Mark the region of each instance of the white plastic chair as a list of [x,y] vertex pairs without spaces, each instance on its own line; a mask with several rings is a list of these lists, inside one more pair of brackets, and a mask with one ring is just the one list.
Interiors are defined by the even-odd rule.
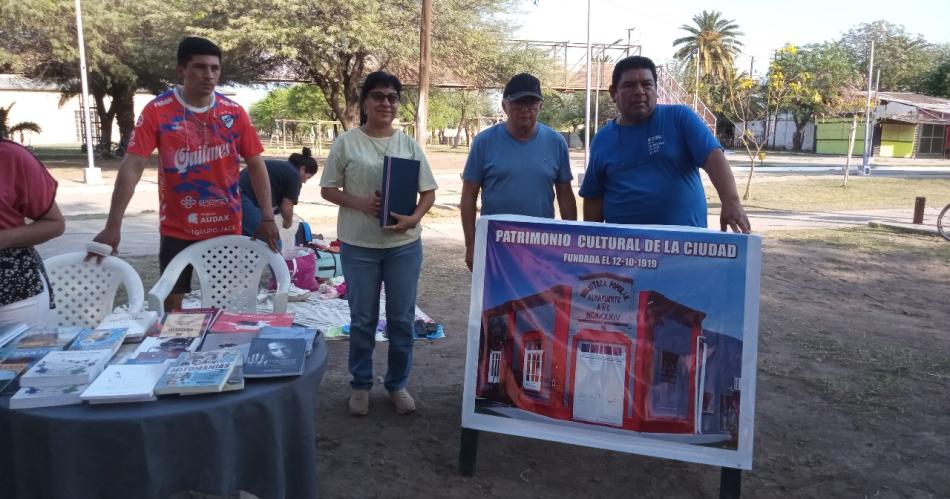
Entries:
[[97,264],[94,260],[84,261],[87,252],[75,252],[57,256],[44,260],[44,265],[48,274],[56,307],[47,320],[47,325],[93,327],[98,325],[104,317],[113,311],[116,292],[120,284],[125,288],[128,298],[128,308],[130,312],[138,312],[142,310],[144,299],[143,285],[140,276],[134,268],[122,259],[111,256],[103,257],[101,264]]
[[191,265],[200,283],[202,307],[213,307],[242,312],[257,312],[257,298],[264,267],[269,265],[276,278],[277,288],[273,300],[273,311],[279,313],[286,312],[287,296],[290,285],[290,275],[284,259],[278,254],[271,251],[264,243],[245,236],[230,235],[217,237],[192,244],[176,255],[168,265],[158,281],[150,290],[147,297],[150,310],[157,310],[161,317],[164,313],[164,301],[171,292],[175,283],[186,266]]

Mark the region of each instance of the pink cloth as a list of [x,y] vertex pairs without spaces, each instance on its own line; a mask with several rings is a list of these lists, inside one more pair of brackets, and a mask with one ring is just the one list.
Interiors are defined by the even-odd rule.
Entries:
[[57,183],[38,159],[27,149],[11,141],[0,140],[0,231],[25,225],[25,217],[34,220],[47,213],[54,202],[57,188]]

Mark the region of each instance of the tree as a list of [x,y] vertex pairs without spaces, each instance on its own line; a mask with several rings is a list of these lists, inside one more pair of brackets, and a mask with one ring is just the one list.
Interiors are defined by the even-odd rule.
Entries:
[[[306,0],[283,0],[280,9],[248,0],[243,9],[230,9],[226,24],[215,30],[216,35],[228,42],[258,46],[278,62],[285,76],[313,82],[323,91],[333,118],[339,120],[347,130],[359,123],[359,87],[367,73],[376,70],[386,70],[397,74],[407,83],[414,81],[418,68],[418,30],[421,15],[420,4],[413,0],[393,0],[385,3],[372,0],[340,0],[321,2]],[[496,18],[507,12],[508,0],[436,0],[433,5],[432,58],[432,78],[459,76],[461,82],[471,84],[462,70],[482,73],[485,67],[496,67],[504,41],[512,28]]]
[[693,72],[698,64],[703,74],[710,75],[715,79],[722,80],[726,78],[732,68],[735,55],[739,52],[743,44],[738,38],[744,35],[733,20],[723,19],[720,11],[705,11],[693,17],[693,25],[685,24],[679,28],[690,34],[674,40],[673,46],[678,48],[673,57],[683,60],[690,59]]
[[806,125],[818,116],[837,115],[840,110],[837,105],[841,100],[842,92],[860,86],[861,75],[853,68],[846,49],[842,45],[836,43],[810,44],[800,48],[788,46],[776,53],[773,65],[787,77],[796,82],[789,95],[789,99],[786,109],[791,115],[797,127],[793,138],[793,150],[801,151]]
[[41,133],[41,128],[35,122],[21,122],[14,124],[9,124],[9,112],[15,103],[12,103],[5,108],[0,107],[0,139],[6,139],[11,137],[16,133],[22,133],[26,131],[30,131],[36,133]]
[[934,47],[919,35],[913,36],[907,33],[903,26],[890,23],[882,19],[872,23],[865,23],[853,28],[843,35],[840,42],[848,51],[855,69],[862,74],[866,74],[868,65],[870,41],[875,41],[874,57],[875,69],[880,69],[880,89],[884,91],[914,91],[920,89],[923,77],[933,65]]
[[[743,196],[744,201],[750,198],[751,186],[755,171],[755,159],[761,157],[762,150],[774,133],[767,125],[767,117],[777,115],[783,109],[787,107],[793,95],[801,93],[806,86],[807,76],[802,74],[796,75],[786,75],[774,61],[765,80],[760,82],[744,73],[738,74],[732,73],[727,79],[728,107],[727,114],[734,123],[743,122],[743,129],[738,133],[738,139],[745,149],[750,160],[750,170]],[[762,133],[758,133],[753,129],[756,122],[764,122]],[[795,47],[787,46],[782,51],[792,51]]]
[[[298,84],[288,87],[278,88],[271,91],[262,100],[255,103],[249,110],[249,114],[255,127],[268,133],[273,133],[277,119],[309,121],[329,120],[330,112],[323,94],[316,86],[308,84]],[[295,123],[289,126],[289,132],[295,137],[298,128]]]
[[924,76],[921,88],[921,92],[927,95],[939,97],[950,98],[950,45],[946,45],[940,50],[944,53],[936,62],[932,69]]

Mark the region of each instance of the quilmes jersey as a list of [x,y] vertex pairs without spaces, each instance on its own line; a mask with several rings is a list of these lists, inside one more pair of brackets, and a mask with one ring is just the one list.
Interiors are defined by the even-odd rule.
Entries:
[[241,203],[239,191],[240,157],[251,157],[261,154],[263,148],[247,114],[241,106],[216,92],[209,107],[199,109],[186,104],[176,88],[160,95],[146,105],[139,117],[128,146],[129,153],[148,158],[154,150],[158,149],[158,171],[161,235],[188,240],[202,240],[217,236],[241,233]]

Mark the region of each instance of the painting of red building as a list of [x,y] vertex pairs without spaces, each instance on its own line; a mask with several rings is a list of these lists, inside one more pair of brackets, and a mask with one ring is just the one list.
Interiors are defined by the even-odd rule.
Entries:
[[[476,395],[484,410],[497,412],[500,407],[510,407],[555,419],[619,428],[644,433],[721,435],[718,440],[733,441],[738,414],[738,391],[733,389],[733,376],[741,365],[741,341],[728,342],[720,335],[703,329],[704,313],[682,305],[653,290],[636,291],[634,279],[607,272],[579,276],[574,286],[558,285],[530,296],[513,300],[483,311]],[[718,417],[725,407],[736,412],[728,417]],[[708,341],[716,346],[711,353]]]

